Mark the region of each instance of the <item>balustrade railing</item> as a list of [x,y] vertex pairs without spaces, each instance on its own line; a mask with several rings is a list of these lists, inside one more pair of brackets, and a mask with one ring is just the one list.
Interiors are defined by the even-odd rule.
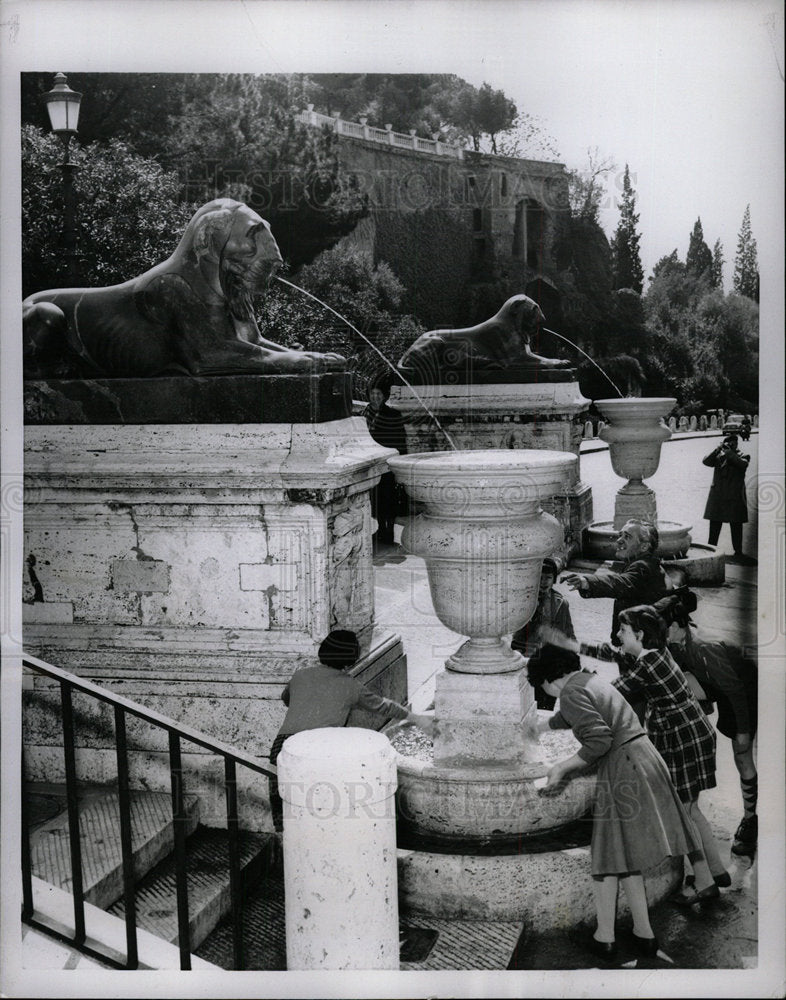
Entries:
[[318,126],[330,126],[338,134],[354,138],[359,138],[407,149],[460,159],[463,159],[463,150],[461,146],[436,139],[428,139],[411,134],[398,133],[389,128],[381,129],[367,124],[347,121],[335,116],[325,115],[310,109],[295,114],[295,119],[307,125]]
[[[237,766],[241,766],[266,777],[276,776],[275,766],[261,764],[257,759],[143,706],[27,654],[23,654],[23,667],[59,683],[74,913],[74,932],[70,935],[55,930],[36,916],[33,899],[29,817],[24,790],[22,796],[22,918],[24,922],[64,941],[80,951],[116,968],[135,969],[139,967],[135,883],[131,821],[131,797],[129,787],[129,750],[126,732],[126,717],[131,715],[167,732],[174,840],[174,854],[180,964],[182,971],[191,969],[188,885],[186,874],[187,846],[185,836],[186,814],[181,745],[184,740],[223,758],[229,859],[228,866],[233,934],[233,969],[243,969],[243,901],[240,880],[240,834],[237,797]],[[122,963],[86,944],[82,849],[79,830],[79,796],[77,784],[73,695],[75,691],[113,707],[126,932],[126,961]]]

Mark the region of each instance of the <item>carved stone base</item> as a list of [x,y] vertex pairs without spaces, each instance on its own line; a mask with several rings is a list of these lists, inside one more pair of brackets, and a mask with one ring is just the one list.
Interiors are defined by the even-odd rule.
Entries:
[[[390,453],[373,442],[361,417],[316,423],[292,424],[88,424],[27,426],[25,434],[25,529],[24,646],[27,651],[69,671],[88,677],[254,755],[265,757],[285,711],[279,693],[296,668],[314,663],[318,644],[333,627],[347,627],[358,631],[373,687],[401,702],[407,699],[405,661],[397,638],[375,632],[369,491],[378,481]],[[63,754],[41,708],[28,735],[31,778],[54,774]],[[82,763],[92,780],[111,780],[113,751],[102,719],[88,717]],[[165,748],[150,735],[141,737],[134,778],[146,787],[168,788]],[[209,781],[219,780],[221,762],[183,746]],[[202,806],[205,817],[222,817],[223,794],[219,784]],[[266,802],[266,785],[255,776],[249,786]],[[266,808],[257,803],[250,812],[264,825]]]
[[657,523],[657,508],[655,492],[641,482],[635,483],[629,482],[617,492],[615,500],[614,529],[619,532],[626,522],[632,519],[647,521],[653,524]]

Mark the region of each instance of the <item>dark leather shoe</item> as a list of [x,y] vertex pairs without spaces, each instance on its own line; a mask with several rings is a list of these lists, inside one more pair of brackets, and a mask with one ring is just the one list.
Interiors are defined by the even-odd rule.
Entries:
[[671,898],[671,902],[680,907],[690,909],[698,908],[716,903],[720,897],[720,891],[717,885],[714,884],[700,891],[688,894],[683,894],[679,893]]
[[590,935],[584,943],[586,948],[595,956],[605,961],[612,961],[616,958],[617,952],[616,942],[602,942],[597,940],[594,936]]
[[650,938],[642,938],[633,933],[633,941],[636,952],[641,956],[653,958],[657,955],[659,948],[658,940],[654,937]]

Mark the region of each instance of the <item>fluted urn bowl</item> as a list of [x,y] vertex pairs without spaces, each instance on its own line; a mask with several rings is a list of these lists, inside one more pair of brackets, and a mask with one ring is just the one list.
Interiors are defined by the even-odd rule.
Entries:
[[445,626],[475,640],[499,642],[498,638],[525,625],[535,611],[542,560],[562,543],[563,530],[557,519],[541,510],[540,501],[568,489],[577,459],[573,454],[543,450],[488,450],[418,453],[390,458],[388,464],[411,498],[424,507],[425,512],[409,520],[401,540],[406,550],[424,557],[436,613]]
[[657,471],[662,443],[671,438],[671,432],[663,421],[675,404],[675,398],[657,397],[596,399],[595,406],[610,423],[602,429],[598,436],[609,445],[612,467],[617,475],[626,480],[640,481],[649,478]]

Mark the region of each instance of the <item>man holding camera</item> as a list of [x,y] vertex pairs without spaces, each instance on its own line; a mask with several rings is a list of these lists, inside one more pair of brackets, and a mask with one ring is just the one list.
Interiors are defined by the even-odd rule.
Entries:
[[712,483],[703,517],[710,521],[708,543],[713,546],[717,546],[723,522],[729,524],[734,554],[726,560],[737,565],[755,565],[758,560],[743,553],[742,546],[743,524],[748,521],[747,505],[745,491],[745,475],[751,457],[739,453],[737,434],[727,434],[720,445],[703,459],[703,464],[714,469]]

